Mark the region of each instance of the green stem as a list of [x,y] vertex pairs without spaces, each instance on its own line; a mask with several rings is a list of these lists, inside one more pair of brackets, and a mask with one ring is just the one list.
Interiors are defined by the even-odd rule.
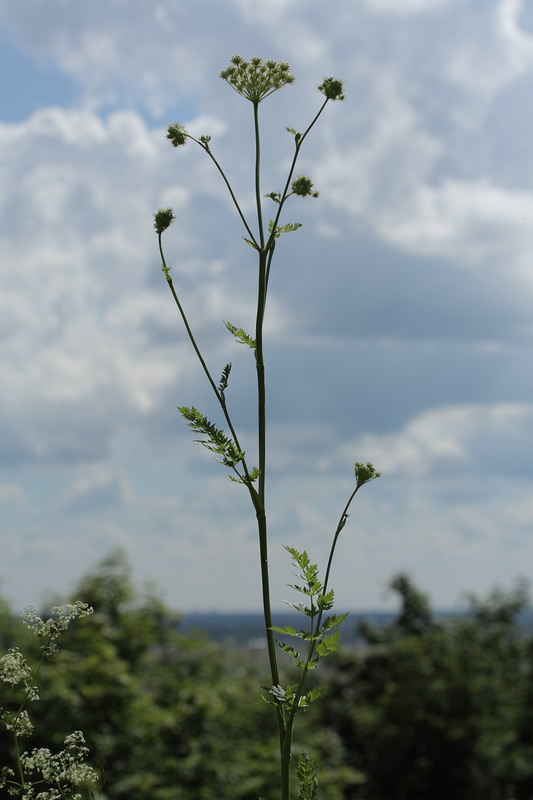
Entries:
[[248,224],[235,195],[226,174],[213,154],[207,142],[202,142],[189,134],[187,134],[188,138],[197,143],[208,154],[222,177],[237,211],[253,243],[258,247],[258,244],[251,229]]
[[274,634],[271,629],[273,624],[272,617],[269,584],[267,530],[267,523],[265,501],[266,447],[266,407],[265,370],[263,350],[263,331],[264,311],[266,299],[266,271],[267,255],[263,252],[259,253],[259,276],[256,330],[256,361],[258,396],[258,456],[259,462],[258,493],[259,507],[257,515],[258,525],[264,618],[272,681],[273,685],[279,685],[279,675]]
[[17,765],[19,773],[20,781],[20,786],[24,792],[26,788],[26,784],[20,755],[20,750],[18,742],[18,737],[14,733],[14,740],[16,756]]
[[283,206],[289,195],[289,190],[292,178],[301,147],[305,139],[316,122],[322,113],[329,99],[326,99],[312,121],[295,145],[295,150],[284,189],[280,198],[277,212],[274,220],[273,229],[266,246],[267,251],[271,247],[274,240],[274,232],[279,220]]
[[244,225],[251,240],[256,247],[259,246],[253,233],[248,224],[240,207],[230,184],[223,170],[209,148],[205,145],[205,150],[211,158],[216,167],[220,173],[224,181],[236,208],[237,211]]
[[[263,341],[263,331],[267,294],[268,275],[273,253],[273,247],[270,253],[264,247],[265,239],[262,216],[260,178],[261,157],[258,103],[254,103],[255,161],[255,192],[257,217],[260,245],[258,253],[259,265],[255,336],[256,343],[255,352],[257,379],[258,459],[259,463],[257,520],[258,524],[263,610],[266,638],[272,685],[279,686],[279,673],[275,639],[272,629],[273,625],[269,581],[267,520],[266,511],[266,392]],[[283,800],[289,800],[289,770],[283,755],[286,735],[285,710],[281,707],[277,706],[277,717],[280,751],[282,796]]]
[[[234,441],[240,452],[243,452],[236,432],[229,414],[225,400],[213,379],[194,337],[185,312],[174,287],[166,262],[162,246],[161,233],[158,236],[159,249],[166,279],[175,302],[177,306],[191,343],[216,397],[220,405]],[[245,458],[242,462],[245,477],[249,479],[249,472]],[[254,498],[256,494],[251,482],[247,483],[255,507]]]
[[257,216],[260,246],[263,251],[265,242],[264,237],[261,201],[260,176],[260,166],[261,154],[260,141],[259,118],[259,102],[253,102],[254,116],[255,151],[255,189]]

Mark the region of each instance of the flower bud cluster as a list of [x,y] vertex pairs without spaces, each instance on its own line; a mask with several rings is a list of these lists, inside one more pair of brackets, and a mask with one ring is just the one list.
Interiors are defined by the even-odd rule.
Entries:
[[236,55],[232,57],[230,65],[220,73],[220,77],[224,79],[238,93],[253,103],[257,104],[274,92],[286,85],[293,83],[295,79],[290,70],[290,66],[285,62],[276,62],[271,60],[264,62],[261,58],[255,57],[248,62],[240,56]]
[[177,147],[185,145],[187,141],[189,135],[186,130],[184,126],[180,123],[174,123],[168,127],[167,132],[167,139],[169,139],[174,147]]
[[332,77],[328,78],[324,79],[323,83],[318,87],[319,91],[325,95],[328,100],[345,100],[343,81]]
[[354,463],[354,471],[356,479],[356,486],[358,488],[376,478],[381,477],[381,473],[375,469],[372,463],[368,462],[365,464],[358,462]]
[[158,234],[162,234],[172,223],[174,221],[175,217],[171,208],[165,209],[159,209],[154,215],[154,226]]

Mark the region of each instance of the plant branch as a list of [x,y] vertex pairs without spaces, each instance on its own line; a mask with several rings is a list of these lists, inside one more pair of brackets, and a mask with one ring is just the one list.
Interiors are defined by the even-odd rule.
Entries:
[[[240,445],[238,437],[229,414],[224,396],[219,390],[213,379],[196,341],[184,310],[176,291],[165,258],[161,239],[163,234],[159,233],[158,238],[159,249],[162,261],[163,269],[168,285],[177,306],[191,343],[207,378],[220,405],[234,441],[238,449],[242,452],[244,452]],[[248,486],[252,500],[255,507],[255,495],[257,494],[251,483],[249,472],[246,461],[243,457],[242,462],[244,473],[247,479],[246,484]]]

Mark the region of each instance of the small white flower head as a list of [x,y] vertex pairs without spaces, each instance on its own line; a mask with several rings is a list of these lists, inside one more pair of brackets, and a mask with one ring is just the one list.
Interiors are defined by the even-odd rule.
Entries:
[[14,686],[28,681],[31,677],[31,671],[24,656],[22,654],[19,649],[15,647],[8,650],[7,654],[0,658],[0,680]]
[[274,685],[269,688],[269,692],[280,702],[284,702],[287,698],[287,694],[285,690],[279,685]]
[[34,726],[30,719],[27,711],[23,710],[17,713],[15,712],[9,712],[2,710],[1,717],[7,730],[12,732],[17,737],[24,737],[32,734]]
[[6,767],[2,767],[0,770],[0,788],[4,788],[7,784],[7,783],[12,781],[15,777],[14,771],[10,768]]
[[230,65],[220,73],[220,77],[224,79],[235,91],[256,105],[271,94],[286,85],[292,84],[295,79],[290,70],[290,66],[285,62],[276,62],[271,60],[264,62],[261,58],[255,57],[248,62],[240,56],[236,55],[232,57]]

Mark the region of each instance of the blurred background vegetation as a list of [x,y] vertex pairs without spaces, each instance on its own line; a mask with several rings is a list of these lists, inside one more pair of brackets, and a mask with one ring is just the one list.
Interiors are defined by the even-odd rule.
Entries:
[[[533,635],[520,623],[529,601],[523,584],[508,592],[496,591],[484,601],[470,597],[464,614],[446,618],[434,614],[426,598],[404,574],[390,581],[399,603],[396,617],[385,626],[360,623],[358,646],[349,646],[322,664],[313,680],[328,687],[325,696],[300,718],[294,752],[305,748],[320,765],[320,797],[329,800],[529,800],[533,799]],[[82,729],[92,752],[89,760],[101,773],[100,800],[253,800],[277,797],[277,740],[273,710],[260,700],[260,685],[267,682],[264,659],[250,648],[217,644],[200,633],[180,628],[180,616],[166,607],[154,592],[139,592],[133,587],[126,560],[115,552],[79,582],[72,596],[93,606],[96,613],[75,626],[62,640],[60,652],[40,673],[41,700],[29,708],[37,729],[29,745],[60,749],[65,734]],[[21,625],[7,603],[0,601],[0,654],[16,643],[37,661],[39,644]],[[11,763],[10,741],[4,731],[0,732],[0,765]],[[0,683],[0,706],[8,707],[15,697],[7,685]]]

